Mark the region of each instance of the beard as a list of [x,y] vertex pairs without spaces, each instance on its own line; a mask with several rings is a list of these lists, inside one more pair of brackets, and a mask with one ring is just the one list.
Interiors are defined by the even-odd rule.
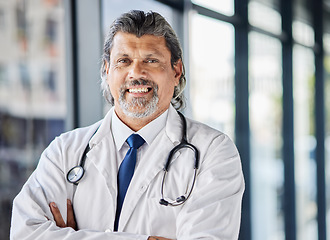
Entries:
[[[130,82],[127,82],[121,86],[120,91],[118,102],[124,114],[132,118],[142,118],[147,117],[155,113],[158,108],[159,97],[158,96],[158,85],[150,80],[138,79],[139,80],[134,80]],[[152,96],[149,100],[145,97],[133,97],[129,103],[125,97],[125,94],[126,96],[128,86],[137,86],[140,85],[146,85],[151,86],[152,90]]]

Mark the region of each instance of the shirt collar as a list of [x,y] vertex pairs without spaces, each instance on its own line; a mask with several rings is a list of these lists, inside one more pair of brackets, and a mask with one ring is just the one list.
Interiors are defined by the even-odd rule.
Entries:
[[113,111],[111,124],[111,128],[115,143],[116,147],[118,151],[121,149],[124,144],[126,140],[131,134],[136,133],[140,135],[146,142],[149,146],[161,130],[165,127],[168,114],[168,110],[167,110],[158,117],[149,123],[137,132],[135,132],[132,130],[120,120],[115,112],[116,111]]

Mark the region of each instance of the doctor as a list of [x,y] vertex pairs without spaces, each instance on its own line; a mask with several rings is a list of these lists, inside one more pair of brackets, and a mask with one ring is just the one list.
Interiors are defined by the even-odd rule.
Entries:
[[[112,24],[104,45],[103,64],[101,70],[103,94],[110,103],[114,105],[103,120],[88,127],[77,129],[57,137],[42,154],[37,168],[28,180],[14,201],[11,228],[11,239],[112,239],[116,240],[127,239],[237,239],[240,225],[241,203],[244,187],[240,158],[235,146],[226,135],[203,124],[187,119],[187,141],[199,150],[199,166],[194,179],[195,154],[190,148],[181,149],[173,155],[165,181],[163,168],[170,151],[182,141],[184,122],[176,110],[184,105],[182,92],[185,85],[181,47],[174,31],[162,16],[154,12],[132,11],[121,16]],[[84,174],[78,184],[72,184],[67,179],[67,174],[71,168],[80,164],[83,153],[88,145],[89,149],[85,159]],[[134,159],[132,177],[127,173],[121,173],[127,159]],[[133,134],[137,134],[141,146],[131,147],[128,139]],[[180,203],[174,206],[158,203],[162,197],[168,202]],[[127,188],[122,194],[122,182],[128,182]],[[185,196],[183,201],[175,202],[176,197]]]

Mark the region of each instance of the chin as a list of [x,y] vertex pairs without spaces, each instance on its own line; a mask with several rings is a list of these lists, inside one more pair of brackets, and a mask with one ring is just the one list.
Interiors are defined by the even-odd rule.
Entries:
[[147,109],[139,110],[133,109],[131,110],[123,109],[124,114],[129,117],[139,119],[148,118],[153,116],[156,115],[158,108],[151,109],[149,108]]

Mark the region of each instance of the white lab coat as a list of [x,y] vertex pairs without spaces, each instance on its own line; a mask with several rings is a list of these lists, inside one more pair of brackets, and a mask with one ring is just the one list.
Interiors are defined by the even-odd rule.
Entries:
[[[182,122],[172,105],[169,109],[168,117],[165,129],[160,132],[142,157],[137,167],[126,195],[120,219],[118,232],[113,232],[116,207],[117,183],[117,162],[114,154],[116,150],[113,137],[110,131],[110,124],[113,108],[102,121],[88,127],[74,130],[57,137],[42,154],[37,168],[28,180],[14,201],[13,208],[11,231],[11,239],[115,239],[146,239],[150,234],[179,240],[194,239],[237,239],[239,231],[241,210],[241,202],[244,189],[244,183],[239,154],[235,146],[227,136],[220,132],[200,123],[187,119],[187,129],[188,141],[196,146],[200,153],[200,166],[192,196],[182,205],[177,207],[165,206],[159,204],[164,163],[170,150],[180,142],[182,134]],[[166,198],[175,199],[188,191],[192,182],[194,159],[189,149],[175,154],[165,183],[164,194]],[[58,228],[53,220],[49,205],[52,201],[56,202],[66,221],[66,199],[72,199],[77,224],[79,231],[75,231],[71,228]],[[85,174],[77,187],[66,180],[66,174],[74,166],[78,165],[82,154],[89,141],[91,149],[87,155],[85,166]],[[98,131],[91,137],[98,127]]]

